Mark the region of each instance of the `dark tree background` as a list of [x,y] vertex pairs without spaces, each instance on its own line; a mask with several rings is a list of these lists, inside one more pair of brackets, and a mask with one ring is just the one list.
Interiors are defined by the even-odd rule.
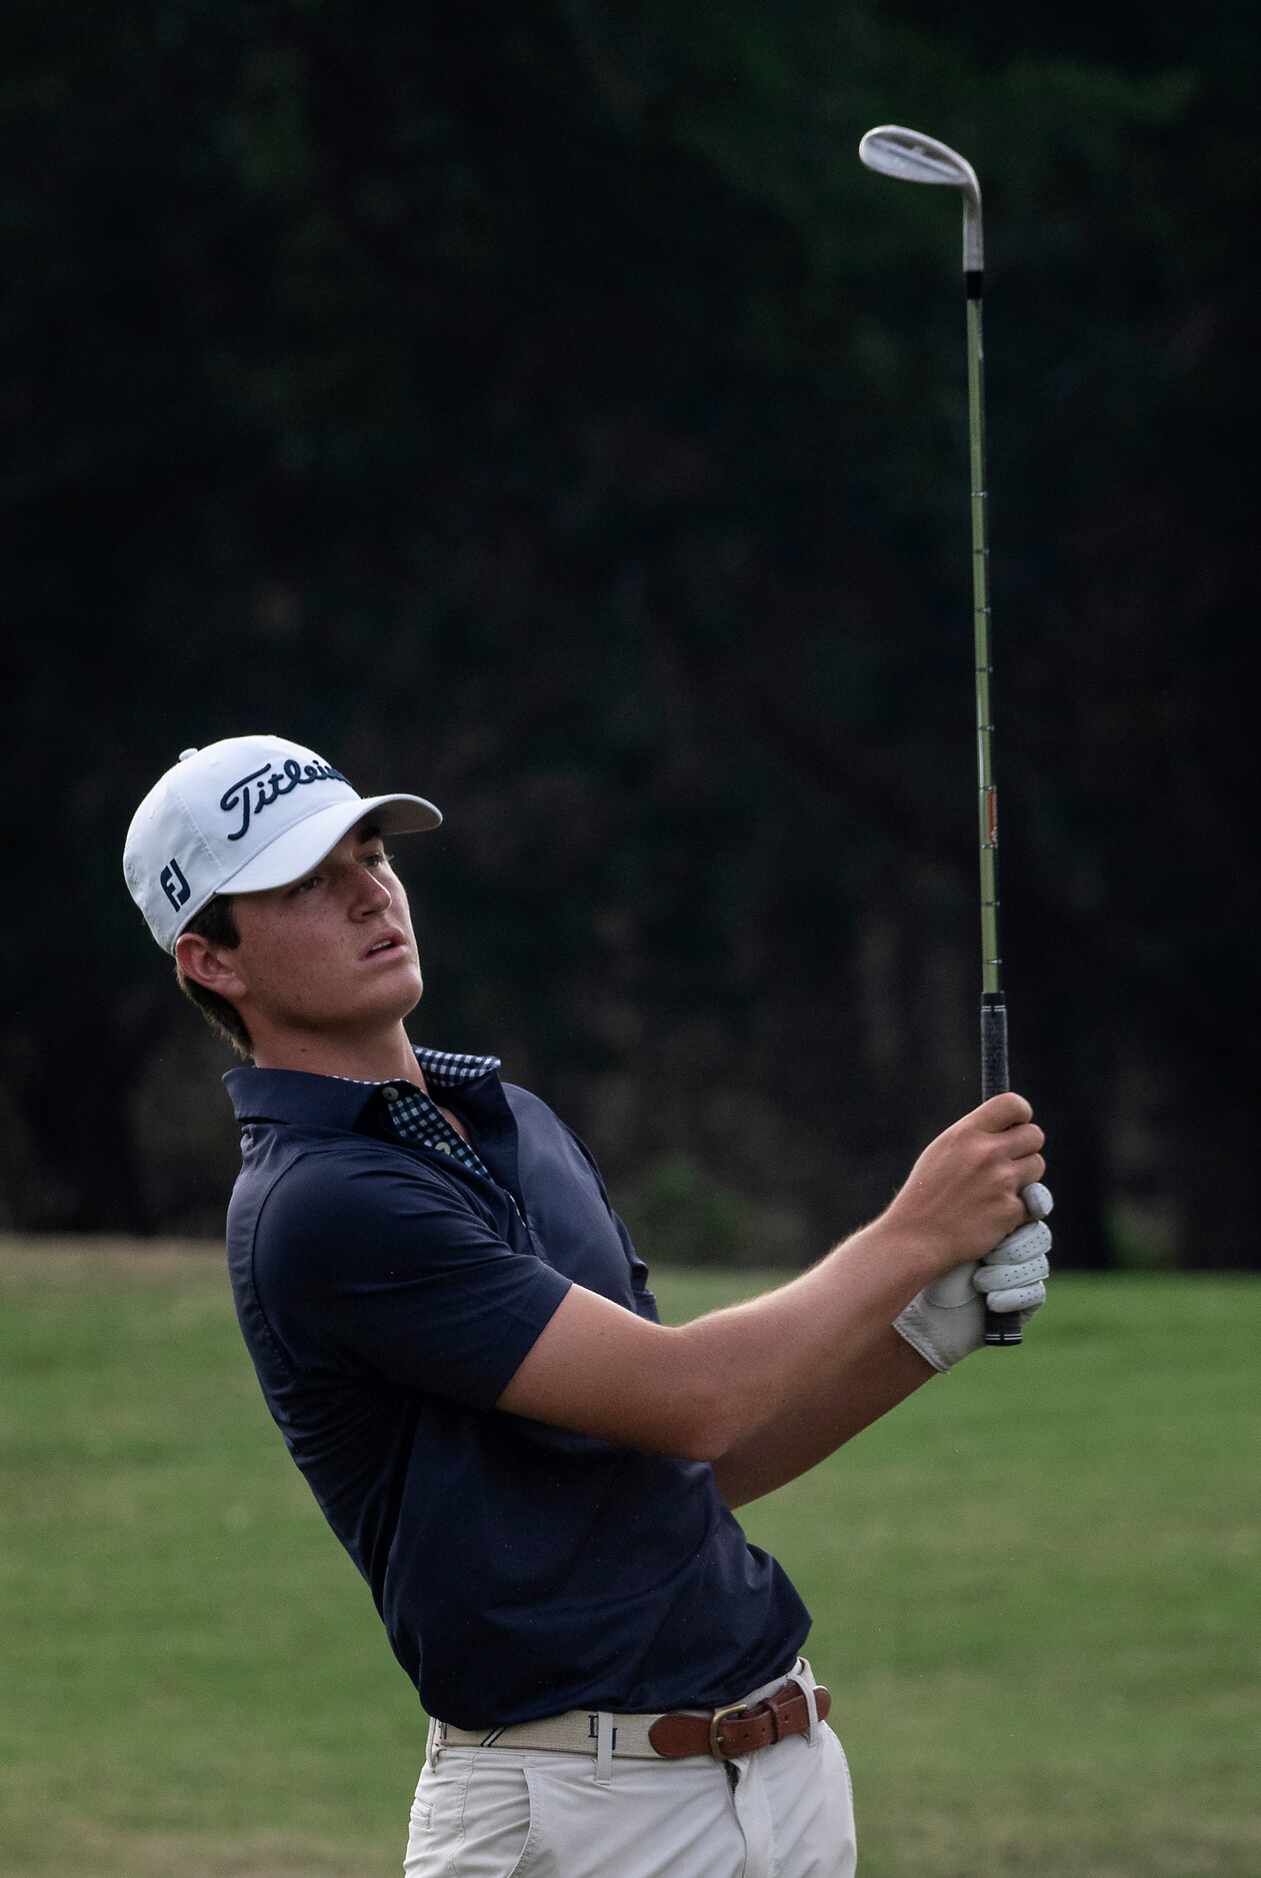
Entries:
[[1244,321],[1256,288],[1252,45],[1236,8],[1206,0],[1191,31],[1160,9],[973,6],[941,28],[936,8],[741,1],[720,9],[548,0],[528,9],[174,0],[50,9],[17,0],[3,18],[6,777],[7,941],[0,1215],[13,1229],[216,1231],[235,1154],[217,1051],[176,992],[121,883],[120,846],[134,804],[183,746],[260,728],[309,742],[369,789],[413,788],[444,805],[446,828],[405,855],[430,986],[415,1034],[443,1046],[497,1051],[591,1140],[648,1255],[799,1260],[882,1206],[922,1141],[976,1100],[976,892],[964,361],[955,198],[873,179],[855,160],[860,132],[889,119],[921,126],[970,154],[986,187],[990,474],[1006,935],[1015,1074],[1049,1128],[1062,1260],[1242,1267],[1257,1260],[1248,1175],[1254,1127],[1257,883],[1248,845],[1251,698],[1241,665],[1257,584],[1244,454],[1257,430],[1257,381]]

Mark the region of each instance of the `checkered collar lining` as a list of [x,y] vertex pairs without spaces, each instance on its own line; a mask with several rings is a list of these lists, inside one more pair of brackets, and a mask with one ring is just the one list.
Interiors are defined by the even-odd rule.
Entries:
[[437,1087],[456,1087],[475,1080],[486,1074],[500,1071],[502,1060],[494,1056],[481,1056],[429,1049],[421,1046],[412,1046],[416,1058],[428,1081]]
[[[489,1179],[494,1178],[479,1155],[448,1122],[433,1098],[411,1083],[373,1082],[362,1079],[342,1078],[379,1089],[383,1095],[392,1132],[401,1140],[448,1156],[461,1165]],[[430,1087],[439,1091],[458,1088],[500,1069],[502,1059],[429,1049],[413,1045],[413,1051]]]

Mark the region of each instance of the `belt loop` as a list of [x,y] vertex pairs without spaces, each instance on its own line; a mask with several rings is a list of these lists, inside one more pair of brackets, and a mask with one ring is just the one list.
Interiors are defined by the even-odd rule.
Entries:
[[803,1657],[799,1657],[795,1670],[801,1672],[799,1677],[794,1673],[792,1679],[796,1680],[804,1695],[808,1713],[807,1741],[813,1744],[819,1725],[819,1721],[815,1691],[815,1681],[810,1663]]
[[595,1781],[597,1785],[608,1786],[611,1781],[611,1765],[615,1743],[616,1732],[611,1713],[602,1711],[596,1714],[596,1758]]
[[431,1717],[429,1721],[426,1746],[425,1764],[432,1772],[436,1767],[437,1761],[445,1744],[445,1724]]

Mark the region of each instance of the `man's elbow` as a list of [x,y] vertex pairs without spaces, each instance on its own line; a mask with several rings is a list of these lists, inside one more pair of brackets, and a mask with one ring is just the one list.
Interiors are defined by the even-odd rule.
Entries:
[[681,1402],[674,1450],[679,1458],[718,1464],[731,1452],[745,1432],[740,1424],[739,1392],[727,1378],[714,1377],[702,1371],[692,1378]]
[[677,1440],[670,1441],[670,1450],[675,1458],[690,1461],[705,1462],[716,1466],[730,1449],[717,1430],[704,1422],[685,1429]]

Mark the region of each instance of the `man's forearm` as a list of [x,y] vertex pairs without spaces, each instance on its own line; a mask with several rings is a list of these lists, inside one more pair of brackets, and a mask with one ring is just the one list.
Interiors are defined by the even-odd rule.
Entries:
[[768,1491],[824,1456],[895,1403],[932,1372],[920,1357],[909,1368],[893,1346],[906,1348],[891,1322],[925,1280],[924,1268],[895,1227],[883,1218],[853,1235],[810,1270],[773,1292],[699,1319],[679,1329],[684,1367],[708,1379],[709,1457],[736,1491],[736,1477],[768,1478],[756,1491]]
[[755,1500],[805,1473],[906,1398],[937,1372],[889,1326],[860,1355],[852,1355],[842,1370],[828,1374],[799,1371],[797,1398],[774,1420],[714,1462],[715,1480],[725,1501],[732,1509]]
[[984,1104],[928,1144],[886,1213],[829,1253],[815,1267],[771,1293],[674,1328],[654,1325],[576,1284],[558,1305],[497,1402],[500,1409],[633,1447],[709,1461],[721,1469],[728,1493],[746,1499],[769,1489],[827,1453],[926,1379],[927,1366],[894,1349],[892,1322],[916,1294],[955,1265],[982,1256],[1027,1216],[1018,1192],[1044,1172],[1041,1130],[1028,1124],[1028,1103],[1008,1094]]
[[[835,1403],[852,1368],[881,1342],[893,1319],[934,1271],[933,1257],[884,1218],[852,1236],[810,1270],[770,1293],[674,1328],[653,1325],[581,1286],[572,1286],[499,1399],[499,1409],[635,1447],[718,1463],[736,1452],[750,1453],[769,1429],[790,1430],[806,1393],[822,1387]],[[837,1407],[824,1418],[830,1425],[862,1414],[866,1391],[858,1390],[852,1408]]]

